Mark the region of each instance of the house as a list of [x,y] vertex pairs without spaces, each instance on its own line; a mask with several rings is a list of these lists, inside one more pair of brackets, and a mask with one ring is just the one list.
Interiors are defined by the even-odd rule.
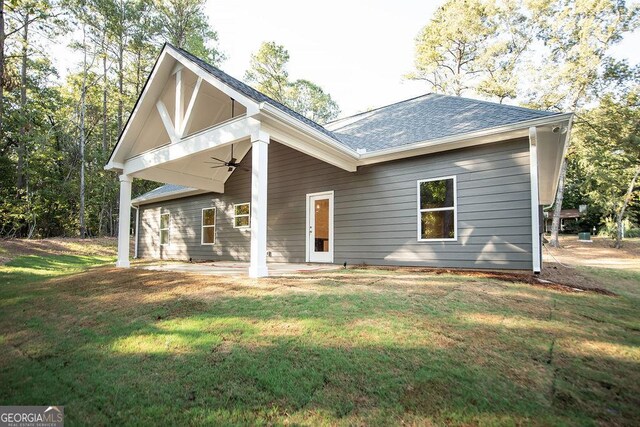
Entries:
[[[429,94],[349,117],[322,126],[306,118],[185,51],[165,44],[105,168],[117,172],[121,183],[117,267],[129,267],[130,209],[136,208],[136,250],[140,257],[248,261],[250,277],[267,276],[269,262],[307,262],[501,269],[541,270],[541,206],[553,203],[571,124],[571,114],[553,113],[456,97]],[[131,183],[136,177],[168,184],[131,201]]]

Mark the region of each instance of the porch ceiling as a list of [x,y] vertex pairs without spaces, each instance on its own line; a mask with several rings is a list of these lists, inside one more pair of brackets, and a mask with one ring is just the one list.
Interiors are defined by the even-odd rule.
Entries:
[[[193,155],[146,168],[131,174],[133,177],[145,179],[167,184],[176,184],[207,191],[224,192],[224,184],[233,172],[229,172],[227,167],[211,168],[218,165],[205,162],[214,162],[210,157],[214,157],[228,162],[231,158],[231,144],[226,145],[201,151]],[[251,141],[247,138],[233,143],[234,155],[238,162],[242,162],[251,147]]]

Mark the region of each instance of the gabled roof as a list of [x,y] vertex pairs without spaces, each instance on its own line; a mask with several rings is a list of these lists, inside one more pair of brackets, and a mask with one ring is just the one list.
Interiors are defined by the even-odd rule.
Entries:
[[326,125],[341,142],[354,150],[363,149],[369,152],[478,131],[554,115],[559,113],[536,110],[460,97],[429,93],[421,96],[334,121]]
[[204,70],[216,77],[231,87],[254,101],[258,103],[266,103],[275,107],[294,118],[337,140],[337,138],[328,130],[319,124],[296,112],[283,104],[260,92],[241,81],[233,77],[216,67],[208,63],[196,56],[182,49],[167,43],[170,46],[192,61]]
[[[340,166],[349,170],[358,166],[402,158],[525,136],[531,126],[548,126],[564,123],[570,127],[571,115],[530,109],[460,97],[435,94],[431,93],[337,120],[323,126],[307,118],[188,52],[166,43],[161,56],[168,51],[176,60],[192,63],[192,69],[200,68],[200,75],[210,75],[212,80],[217,80],[237,97],[255,105],[252,113],[270,119],[271,132],[274,122],[304,132],[304,136],[311,135],[312,141],[321,148],[314,152],[329,156],[329,150],[346,159]],[[147,203],[152,200],[189,195],[198,190],[176,185],[165,185],[136,199],[137,203]],[[154,74],[152,73],[134,109],[134,114]],[[116,148],[106,168],[118,169],[115,163],[111,164]],[[559,152],[563,157],[566,146],[566,137]],[[557,165],[547,162],[557,176]],[[118,144],[123,140],[124,130]],[[331,162],[327,156],[326,161]]]

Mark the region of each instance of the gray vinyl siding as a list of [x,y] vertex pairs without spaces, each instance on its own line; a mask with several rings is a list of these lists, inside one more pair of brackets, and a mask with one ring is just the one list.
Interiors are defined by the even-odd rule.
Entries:
[[[306,250],[306,194],[334,190],[334,263],[431,266],[436,267],[530,269],[532,265],[529,159],[527,139],[520,139],[362,167],[355,173],[347,172],[275,142],[269,145],[268,242],[269,260],[275,262],[304,262]],[[207,194],[141,206],[140,257],[229,260],[249,261],[249,230],[233,229],[233,204],[250,201],[250,172],[237,169],[225,184],[225,194]],[[417,181],[453,175],[457,176],[457,241],[417,242]],[[209,205],[217,207],[216,244],[212,246],[201,246],[201,210]],[[160,248],[158,228],[160,213],[171,212],[171,245]],[[244,166],[251,167],[251,152],[242,161]]]

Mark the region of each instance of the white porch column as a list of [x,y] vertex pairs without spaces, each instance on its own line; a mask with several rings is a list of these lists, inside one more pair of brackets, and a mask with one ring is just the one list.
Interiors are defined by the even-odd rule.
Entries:
[[261,131],[257,131],[252,137],[252,182],[251,205],[251,241],[249,277],[256,278],[268,276],[268,271],[266,262],[267,252],[267,210],[268,164],[268,155],[269,135]]
[[129,255],[129,241],[131,202],[132,176],[124,174],[119,175],[120,185],[119,223],[118,238],[118,257],[116,267],[123,268],[130,268]]

